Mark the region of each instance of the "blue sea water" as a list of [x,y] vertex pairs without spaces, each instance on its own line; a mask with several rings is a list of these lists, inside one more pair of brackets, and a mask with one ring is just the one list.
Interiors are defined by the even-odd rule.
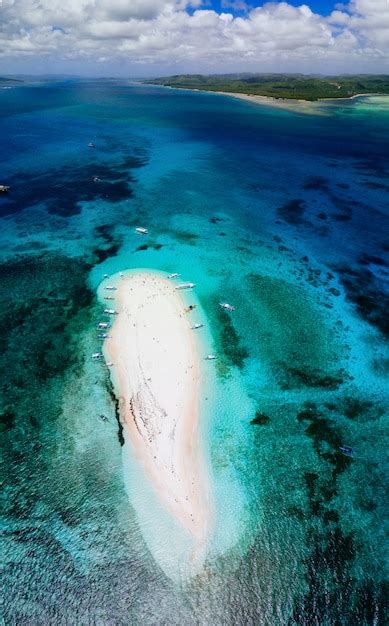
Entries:
[[[181,624],[348,625],[385,624],[384,601],[388,578],[385,557],[388,378],[388,313],[389,99],[376,97],[322,105],[317,115],[286,111],[210,94],[192,93],[115,81],[27,82],[0,92],[1,181],[12,186],[11,193],[0,198],[0,312],[3,331],[0,354],[4,496],[5,624]],[[216,364],[209,364],[209,404],[202,417],[216,506],[216,525],[203,568],[188,579],[174,576],[163,561],[175,539],[159,531],[159,514],[138,474],[133,479],[134,493],[148,514],[142,515],[123,474],[123,440],[114,392],[105,369],[90,362],[102,309],[95,295],[103,275],[137,267],[179,273],[196,283],[197,310],[207,321],[206,345],[219,355]],[[237,306],[230,316],[217,307],[221,297]],[[136,226],[147,225],[150,234],[142,239],[133,232]],[[338,452],[342,443],[353,447],[352,458]]]

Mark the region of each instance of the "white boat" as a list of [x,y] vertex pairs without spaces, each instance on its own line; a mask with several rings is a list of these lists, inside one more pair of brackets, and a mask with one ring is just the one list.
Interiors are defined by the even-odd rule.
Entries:
[[94,148],[95,146],[96,145],[92,142],[89,142],[88,145],[89,148]]
[[220,307],[225,310],[230,311],[235,311],[235,307],[227,303],[219,303]]
[[92,360],[98,360],[102,358],[103,358],[103,354],[98,352],[97,353],[93,353],[92,356]]
[[104,313],[110,315],[115,315],[118,313],[115,310],[106,308],[105,310],[104,308]]
[[212,354],[210,354],[206,356],[205,359],[206,360],[213,360],[217,359],[217,356]]
[[0,185],[0,193],[8,193],[10,191],[10,187],[6,185]]
[[190,328],[193,330],[199,329],[203,327],[204,325],[201,323],[197,323],[195,324]]
[[108,290],[112,291],[117,290],[117,287],[113,286],[105,286],[105,289]]
[[179,290],[186,289],[191,289],[195,287],[195,283],[190,282],[186,282],[176,286],[175,289]]
[[110,328],[110,324],[107,322],[99,322],[97,328],[100,330],[106,329]]
[[105,295],[104,300],[107,300],[112,301],[116,299],[112,296],[106,296]]
[[111,367],[115,364],[113,362],[109,361],[106,363],[107,367]]
[[168,279],[174,279],[180,277],[181,274],[177,273],[172,273],[167,276]]
[[109,274],[105,273],[103,276],[104,279],[109,278]]
[[103,334],[98,335],[98,338],[102,340],[105,340],[111,338],[111,336],[105,333],[101,333]]
[[138,227],[134,229],[137,234],[145,235],[148,234],[148,229],[143,227]]

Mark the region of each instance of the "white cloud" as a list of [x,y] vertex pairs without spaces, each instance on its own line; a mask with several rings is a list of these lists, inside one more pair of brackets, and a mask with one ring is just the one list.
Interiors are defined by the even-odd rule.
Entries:
[[[307,3],[295,8],[286,2],[271,2],[253,9],[243,0],[222,0],[222,14],[209,9],[203,0],[66,0],[4,0],[0,6],[0,55],[7,64],[31,57],[53,65],[70,59],[104,63],[113,69],[120,65],[130,73],[133,67],[143,68],[149,73],[164,71],[227,71],[231,70],[264,71],[269,69],[283,71],[389,71],[389,0],[352,0],[347,4],[340,4],[328,18],[312,12]],[[235,17],[230,8],[244,11],[241,16]]]

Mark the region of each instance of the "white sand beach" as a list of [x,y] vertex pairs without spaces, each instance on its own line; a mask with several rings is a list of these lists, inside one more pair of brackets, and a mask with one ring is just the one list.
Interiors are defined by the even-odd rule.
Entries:
[[186,309],[187,305],[172,281],[155,274],[142,271],[123,275],[116,283],[115,302],[116,315],[110,334],[104,345],[104,353],[107,361],[112,361],[111,375],[119,404],[125,439],[129,438],[139,460],[149,476],[161,502],[177,521],[191,535],[194,545],[194,555],[203,547],[211,524],[211,511],[207,476],[199,438],[199,397],[201,389],[200,358],[194,333],[191,329],[192,317]]
[[312,115],[325,115],[325,109],[319,105],[321,101],[310,101],[299,99],[275,98],[269,96],[253,95],[241,93],[227,92],[214,92],[250,102],[255,104],[269,106],[297,113],[300,113]]
[[[256,104],[274,107],[297,113],[312,115],[318,115],[322,116],[331,114],[331,109],[324,105],[340,105],[345,102],[352,102],[361,98],[365,99],[368,98],[370,99],[377,95],[372,93],[358,94],[351,96],[339,98],[320,98],[314,101],[300,99],[280,98],[276,98],[269,96],[265,96],[240,93],[215,91],[207,93],[214,93],[229,96]],[[381,96],[384,98],[388,98],[388,96]]]

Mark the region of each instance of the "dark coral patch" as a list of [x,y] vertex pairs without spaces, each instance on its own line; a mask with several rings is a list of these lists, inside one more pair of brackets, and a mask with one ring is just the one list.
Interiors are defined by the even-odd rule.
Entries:
[[93,249],[93,263],[101,263],[108,258],[116,255],[120,248],[122,237],[114,234],[115,229],[114,225],[104,224],[99,226],[95,227],[94,232],[97,237],[101,239],[101,244]]
[[362,268],[338,267],[336,270],[346,291],[347,299],[355,305],[357,311],[362,318],[377,328],[387,337],[389,337],[389,294],[381,287],[377,278],[369,269]]
[[185,243],[189,245],[195,245],[197,240],[199,236],[195,233],[193,233],[185,231],[173,230],[172,232],[172,236],[180,242]]
[[[39,467],[39,461],[37,454],[40,444],[37,434],[39,428],[57,420],[61,414],[62,395],[68,372],[77,373],[83,357],[77,337],[80,327],[85,327],[89,308],[93,301],[94,296],[85,282],[91,267],[81,260],[46,254],[12,261],[0,266],[0,323],[2,328],[7,328],[7,333],[1,333],[0,360],[0,394],[5,407],[3,411],[4,430],[12,433],[9,440],[4,436],[4,451],[16,463],[24,464],[29,454],[33,455],[27,467]],[[28,488],[24,487],[23,499],[13,502],[12,506],[16,514],[22,518],[26,510],[36,502],[36,494],[28,492]]]
[[216,217],[212,217],[208,220],[213,224],[216,224],[222,222],[224,222],[229,221],[225,218]]
[[310,176],[302,186],[304,190],[313,190],[320,191],[327,190],[329,181],[325,178],[321,176]]
[[383,416],[385,412],[384,407],[379,403],[369,399],[365,399],[357,397],[346,397],[343,402],[343,413],[348,419],[355,420],[360,420],[364,422],[376,420]]
[[242,345],[238,334],[235,329],[230,315],[227,314],[218,307],[217,312],[218,324],[221,344],[224,353],[230,363],[240,368],[244,366],[245,361],[249,355],[248,351],[245,346]]
[[[295,610],[288,626],[309,626],[322,624],[353,623],[349,619],[350,603],[349,598],[339,594],[337,590],[339,585],[343,589],[349,589],[351,580],[349,569],[349,564],[355,556],[355,548],[351,535],[343,535],[340,528],[336,527],[325,533],[318,533],[313,530],[309,533],[308,542],[313,547],[310,557],[306,560],[308,590],[302,602]],[[329,572],[337,584],[332,590],[323,582],[323,572]],[[334,615],[343,617],[348,616],[346,621],[333,621]]]
[[106,260],[106,259],[116,255],[118,252],[119,248],[119,244],[112,244],[112,245],[105,247],[98,248],[94,249],[93,254],[95,258],[97,263],[101,263]]
[[270,417],[260,411],[257,411],[254,418],[249,422],[253,425],[265,425],[269,423],[270,421]]
[[385,191],[389,190],[389,185],[385,185],[384,183],[380,183],[373,181],[366,181],[362,183],[364,184],[363,185],[370,189],[379,190],[385,190]]
[[345,372],[341,372],[332,375],[325,373],[318,369],[299,368],[293,367],[286,368],[292,377],[292,379],[307,387],[329,389],[336,389],[349,379]]
[[293,225],[297,225],[305,223],[304,217],[305,209],[305,204],[303,200],[299,199],[293,199],[282,206],[278,208],[277,213],[283,220],[289,224]]
[[[1,203],[1,216],[17,213],[27,208],[39,205],[45,206],[49,213],[68,218],[81,212],[81,202],[97,200],[106,200],[110,202],[116,202],[133,197],[131,184],[134,180],[129,169],[122,162],[115,165],[108,165],[100,162],[96,163],[91,162],[85,165],[76,163],[58,168],[49,168],[43,172],[33,173],[24,172],[9,180],[12,191],[5,201]],[[144,164],[143,160],[132,159],[132,167],[140,166]]]
[[5,430],[7,429],[11,429],[12,428],[14,424],[16,419],[16,415],[14,411],[10,410],[7,410],[0,414],[0,420],[1,428]]
[[358,261],[361,265],[366,266],[371,265],[369,264],[376,265],[382,267],[388,267],[389,264],[388,261],[379,256],[367,254],[368,253],[364,253],[359,257]]

